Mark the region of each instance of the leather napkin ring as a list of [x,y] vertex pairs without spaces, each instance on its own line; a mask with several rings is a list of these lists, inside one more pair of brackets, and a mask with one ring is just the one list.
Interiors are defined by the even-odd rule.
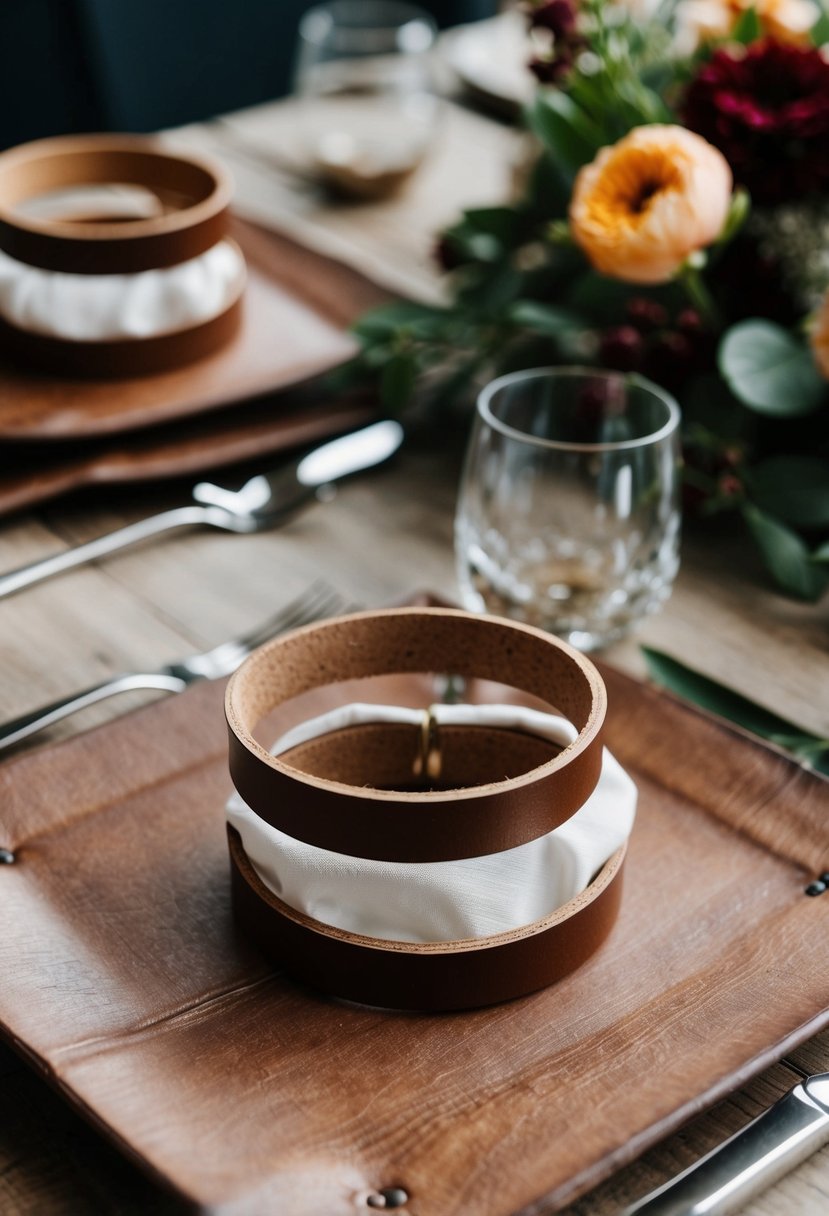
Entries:
[[[170,268],[199,257],[227,238],[232,184],[223,167],[204,158],[171,154],[148,138],[122,135],[64,136],[32,142],[0,153],[0,249],[17,261],[46,271],[79,275],[129,275]],[[6,317],[0,318],[0,347],[13,358],[42,372],[90,378],[113,378],[161,373],[208,356],[234,338],[241,324],[244,275],[218,314],[174,330],[141,336],[78,340],[28,329]],[[108,217],[99,214],[70,218],[49,218],[21,213],[21,204],[61,190],[114,184],[139,186],[157,197],[163,213],[143,218]]]
[[[174,155],[146,138],[118,135],[56,137],[26,144],[0,153],[0,248],[16,260],[47,270],[81,274],[129,274],[176,265],[205,253],[226,235],[232,189],[229,177],[219,165],[198,157]],[[81,222],[21,215],[18,209],[26,200],[64,189],[113,183],[142,186],[157,196],[165,207],[162,215],[129,220],[85,219]]]
[[625,845],[615,852],[584,891],[546,917],[527,926],[487,937],[454,942],[412,943],[371,938],[326,925],[287,905],[264,886],[243,850],[238,833],[229,827],[232,899],[237,925],[276,964],[314,987],[341,998],[388,1009],[438,1012],[476,1008],[526,995],[555,983],[582,965],[604,943],[616,920],[621,898]]
[[[340,853],[366,858],[411,862],[448,860],[501,852],[544,835],[570,818],[591,795],[600,777],[606,696],[602,681],[592,663],[563,642],[533,627],[450,609],[406,608],[350,615],[295,631],[263,646],[242,665],[231,680],[226,693],[230,770],[234,785],[245,802],[261,818],[296,839]],[[516,687],[543,700],[570,720],[579,732],[573,743],[544,763],[518,775],[470,787],[410,792],[357,786],[304,771],[271,754],[252,735],[257,724],[278,705],[306,691],[344,680],[388,674],[426,672],[481,678]]]

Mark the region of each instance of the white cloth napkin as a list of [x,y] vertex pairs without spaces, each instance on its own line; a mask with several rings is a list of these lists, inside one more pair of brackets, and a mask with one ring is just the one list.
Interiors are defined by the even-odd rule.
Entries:
[[[488,936],[542,919],[584,889],[601,866],[627,838],[633,825],[637,795],[635,784],[605,748],[600,780],[593,794],[569,821],[541,838],[498,854],[444,862],[404,863],[350,857],[298,841],[260,819],[235,792],[226,805],[228,822],[239,832],[245,852],[263,883],[287,904],[324,923],[370,937],[411,942],[452,941]],[[566,719],[511,705],[463,706],[433,706],[438,724],[472,723],[526,730],[567,746],[578,733]],[[409,722],[415,727],[423,720],[421,711],[388,706],[352,704],[302,724],[279,739],[272,750],[275,755],[325,732],[361,723],[382,721]]]
[[0,316],[20,329],[70,341],[101,341],[146,338],[190,328],[222,314],[240,292],[245,276],[245,264],[240,249],[232,242],[222,240],[200,256],[171,267],[132,274],[90,275],[48,271],[19,262],[0,250]]

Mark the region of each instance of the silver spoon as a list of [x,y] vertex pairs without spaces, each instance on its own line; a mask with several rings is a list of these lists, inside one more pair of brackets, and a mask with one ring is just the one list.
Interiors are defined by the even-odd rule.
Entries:
[[190,490],[194,504],[168,510],[32,564],[10,571],[0,577],[0,599],[60,573],[134,545],[166,531],[187,527],[208,526],[236,533],[256,533],[272,527],[305,502],[324,494],[326,488],[345,476],[376,466],[391,457],[401,444],[404,436],[402,425],[393,420],[383,420],[321,445],[303,457],[273,472],[253,477],[237,492],[206,482],[199,483]]

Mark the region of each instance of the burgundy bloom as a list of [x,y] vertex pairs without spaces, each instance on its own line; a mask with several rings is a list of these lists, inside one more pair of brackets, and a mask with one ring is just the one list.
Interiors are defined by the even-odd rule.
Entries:
[[739,53],[729,48],[718,49],[703,67],[687,91],[682,114],[684,123],[722,151],[732,168],[736,182],[746,187],[757,204],[774,204],[829,188],[829,65],[816,48],[804,49],[766,39]]
[[567,39],[574,32],[576,24],[576,10],[570,0],[543,0],[543,2],[530,10],[530,22],[533,27],[547,29],[552,33],[555,39]]

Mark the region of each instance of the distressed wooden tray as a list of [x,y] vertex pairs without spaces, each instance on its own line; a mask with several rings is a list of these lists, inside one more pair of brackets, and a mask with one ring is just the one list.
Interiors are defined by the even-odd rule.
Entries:
[[234,932],[229,910],[223,802],[228,790],[221,686],[205,684],[59,745],[41,749],[0,766],[0,845],[13,850],[16,864],[0,866],[0,1020],[4,1034],[86,1116],[160,1181],[208,1211],[309,1216],[368,1213],[367,1195],[381,1187],[405,1187],[409,1216],[499,1216],[554,1211],[829,1022],[829,897],[808,898],[803,888],[829,861],[829,784],[657,690],[605,669],[610,698],[609,744],[640,785],[640,808],[629,857],[621,917],[607,945],[577,973],[545,992],[495,1008],[457,1015],[399,1015],[335,1003],[274,972]]
[[42,376],[0,360],[0,441],[79,439],[133,430],[200,413],[298,384],[345,361],[356,351],[356,343],[345,329],[366,309],[389,296],[351,269],[237,218],[231,231],[246,256],[249,277],[238,336],[210,357],[165,373],[114,380],[85,380]]

